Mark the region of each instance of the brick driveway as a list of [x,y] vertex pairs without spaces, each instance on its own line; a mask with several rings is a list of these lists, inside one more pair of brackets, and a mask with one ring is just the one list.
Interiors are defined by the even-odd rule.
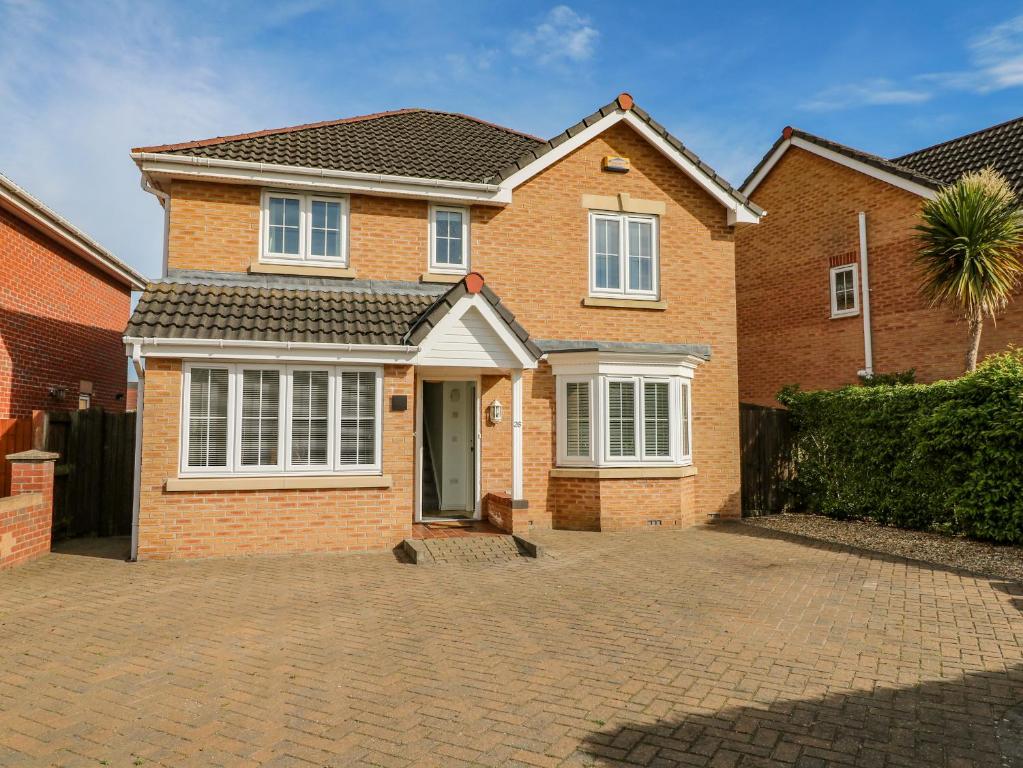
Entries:
[[976,766],[1020,765],[1023,712],[1023,591],[1017,586],[885,558],[776,538],[765,532],[734,525],[673,532],[629,534],[549,534],[554,557],[486,565],[417,567],[399,563],[392,554],[324,555],[138,564],[61,553],[0,577],[0,765],[123,766],[262,765],[286,766],[411,765],[751,765]]

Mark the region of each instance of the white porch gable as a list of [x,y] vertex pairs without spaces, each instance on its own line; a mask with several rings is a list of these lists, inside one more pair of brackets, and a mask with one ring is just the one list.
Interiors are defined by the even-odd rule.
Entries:
[[431,366],[506,369],[537,368],[537,360],[526,345],[515,334],[493,306],[479,293],[463,295],[419,344],[420,349],[414,360],[414,365]]

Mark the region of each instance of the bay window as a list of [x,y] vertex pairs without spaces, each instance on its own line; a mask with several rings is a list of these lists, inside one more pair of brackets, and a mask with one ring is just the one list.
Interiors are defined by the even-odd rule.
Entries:
[[656,299],[659,291],[659,277],[657,217],[644,215],[590,212],[590,293],[595,296],[646,299]]
[[263,192],[261,260],[270,263],[322,265],[336,267],[347,267],[347,223],[348,215],[347,198],[269,191]]
[[241,364],[195,364],[186,364],[182,428],[181,473],[186,474],[262,474],[286,472],[305,474],[353,473],[374,474],[381,470],[382,374],[380,369],[331,366],[260,366]]
[[611,374],[596,373],[591,375],[557,375],[557,424],[558,464],[564,466],[685,465],[691,463],[690,379],[679,375]]

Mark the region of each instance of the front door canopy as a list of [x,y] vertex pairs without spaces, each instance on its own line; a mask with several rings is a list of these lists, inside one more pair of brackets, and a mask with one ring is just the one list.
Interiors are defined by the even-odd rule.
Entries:
[[470,273],[442,297],[415,323],[406,336],[405,343],[420,347],[412,363],[421,366],[456,367],[483,369],[534,369],[543,352],[529,338],[528,333],[515,320],[514,315],[501,304],[500,300],[484,283],[483,277],[477,273]]

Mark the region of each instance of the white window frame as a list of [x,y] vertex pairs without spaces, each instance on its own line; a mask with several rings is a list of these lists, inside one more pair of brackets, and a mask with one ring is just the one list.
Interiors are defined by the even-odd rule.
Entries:
[[[829,278],[831,309],[831,318],[837,318],[848,317],[858,315],[860,311],[860,307],[858,273],[858,266],[855,264],[847,264],[833,267],[829,271]],[[853,276],[853,309],[839,310],[837,304],[838,298],[837,294],[836,281],[837,275],[841,272],[851,272]]]
[[[287,392],[287,380],[285,371],[281,366],[237,364],[229,374],[229,404],[231,387],[236,387],[236,395],[234,399],[234,419],[232,428],[231,410],[229,406],[228,427],[228,443],[233,444],[234,466],[234,473],[279,473],[283,468],[283,454],[286,443],[284,417],[285,413],[284,400]],[[242,386],[244,371],[256,371],[275,372],[280,376],[278,394],[279,399],[277,413],[278,422],[277,461],[274,465],[246,466],[242,464],[242,417],[244,400]]]
[[[342,268],[347,268],[349,248],[349,199],[347,195],[334,196],[318,194],[301,194],[285,191],[267,189],[262,191],[260,214],[259,261],[268,264],[315,266]],[[299,255],[268,252],[270,239],[269,235],[270,219],[269,212],[270,198],[297,199],[300,204],[299,229]],[[310,252],[312,239],[312,212],[312,202],[340,203],[339,257],[312,256]]]
[[[659,242],[659,217],[655,215],[648,215],[592,210],[589,213],[589,236],[588,251],[589,273],[589,292],[592,297],[615,298],[624,298],[655,301],[659,298],[660,279]],[[651,223],[652,271],[652,285],[650,291],[629,289],[628,225],[632,220]],[[596,287],[596,225],[598,221],[612,219],[619,221],[619,269],[620,285],[619,289]]]
[[[684,376],[643,373],[598,373],[590,375],[561,374],[556,376],[556,422],[557,466],[582,467],[688,466],[692,464],[692,403],[691,394],[692,380]],[[610,383],[614,381],[630,382],[635,386],[636,452],[633,457],[619,457],[610,455],[609,426],[609,409]],[[669,386],[669,456],[646,456],[644,386],[645,382],[667,382]],[[585,457],[567,456],[567,383],[587,382],[590,386],[590,454]],[[682,429],[683,401],[687,417],[685,435]]]
[[[470,207],[431,204],[429,210],[428,235],[428,247],[429,253],[428,272],[438,274],[467,274],[470,270],[471,257],[470,250]],[[436,228],[437,216],[439,212],[460,213],[462,218],[463,265],[442,264],[436,263]]]
[[[198,361],[184,364],[182,371],[182,391],[179,433],[180,437],[179,472],[182,476],[226,477],[279,475],[283,474],[313,476],[336,475],[380,475],[382,470],[383,414],[383,369],[377,366],[339,365],[276,365],[235,363],[227,364]],[[190,378],[192,369],[222,369],[228,371],[228,416],[227,465],[222,468],[188,466],[190,397]],[[278,464],[273,467],[250,467],[241,465],[241,383],[243,370],[277,370],[282,378],[280,392]],[[292,373],[297,370],[327,370],[329,379],[328,436],[329,461],[327,465],[311,467],[291,464],[291,425],[293,380]],[[340,373],[344,371],[373,372],[375,384],[375,412],[374,459],[371,464],[341,465],[338,449]]]

